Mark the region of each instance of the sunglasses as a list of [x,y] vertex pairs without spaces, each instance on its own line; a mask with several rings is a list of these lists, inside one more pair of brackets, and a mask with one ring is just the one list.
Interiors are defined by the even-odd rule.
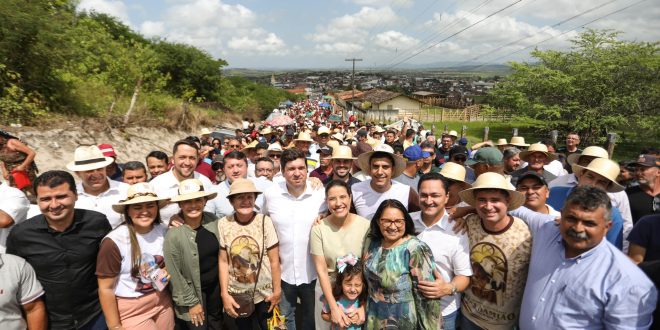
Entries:
[[467,157],[463,156],[456,156],[452,158],[454,161],[461,162],[465,162],[467,159]]
[[271,158],[281,158],[281,154],[272,154],[268,156]]

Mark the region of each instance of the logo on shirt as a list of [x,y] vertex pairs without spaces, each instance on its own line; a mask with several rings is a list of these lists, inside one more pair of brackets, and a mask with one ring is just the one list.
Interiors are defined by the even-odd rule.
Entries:
[[502,250],[497,246],[491,243],[485,242],[477,243],[472,249],[470,255],[473,272],[471,287],[471,292],[477,297],[499,306],[504,305],[504,294],[506,290],[507,271],[508,269],[507,260]]

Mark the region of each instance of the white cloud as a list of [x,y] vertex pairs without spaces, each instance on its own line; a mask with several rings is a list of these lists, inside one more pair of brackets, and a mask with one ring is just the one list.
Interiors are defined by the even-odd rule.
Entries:
[[113,16],[117,18],[124,23],[130,25],[127,7],[122,0],[82,0],[77,7],[77,10],[82,11],[94,11],[98,13],[102,13],[107,14]]
[[412,0],[353,0],[351,1],[359,5],[366,6],[379,7],[390,6],[405,7],[409,7],[413,5],[414,1]]
[[161,36],[166,33],[166,28],[164,23],[162,22],[144,21],[140,26],[140,31],[147,37],[154,37]]
[[401,50],[416,46],[419,42],[419,40],[409,36],[397,31],[390,30],[379,34],[374,37],[374,43],[375,45],[388,50],[396,50],[401,49]]
[[348,54],[358,52],[364,50],[364,46],[360,44],[347,42],[336,42],[331,44],[316,44],[315,49],[319,52],[325,54]]
[[283,40],[273,33],[269,33],[262,30],[256,29],[250,36],[234,37],[229,40],[228,45],[229,49],[237,50],[247,54],[258,54],[281,55],[286,55],[288,52],[285,44]]

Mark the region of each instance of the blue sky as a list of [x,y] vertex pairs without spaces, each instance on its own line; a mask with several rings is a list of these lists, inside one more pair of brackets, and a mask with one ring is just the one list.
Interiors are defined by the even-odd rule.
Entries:
[[[357,66],[364,68],[401,68],[411,65],[445,62],[466,64],[472,61],[483,63],[502,63],[512,60],[527,60],[530,49],[525,48],[534,45],[542,49],[566,49],[584,24],[635,3],[632,7],[589,24],[589,28],[614,29],[624,32],[621,37],[628,40],[649,41],[660,41],[660,0],[591,0],[337,0],[333,1],[221,0],[81,0],[78,10],[92,10],[113,15],[145,36],[155,36],[200,47],[216,57],[224,59],[234,68],[350,68],[351,64],[343,59],[355,57],[364,59]],[[555,24],[583,13],[583,15],[560,25]],[[512,4],[508,8],[492,16],[488,16]],[[466,28],[463,32],[450,36]]]

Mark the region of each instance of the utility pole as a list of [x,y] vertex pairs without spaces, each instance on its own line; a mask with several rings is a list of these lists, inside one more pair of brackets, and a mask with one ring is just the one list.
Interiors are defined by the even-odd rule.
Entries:
[[[351,58],[349,59],[345,59],[345,61],[349,61],[352,62],[352,69],[351,84],[352,90],[351,105],[351,109],[354,110],[353,105],[353,101],[355,97],[355,87],[354,82],[355,66],[355,62],[358,61],[362,61],[362,59],[355,58]],[[346,118],[345,117],[345,110],[343,110],[342,113],[342,122],[344,122]]]

